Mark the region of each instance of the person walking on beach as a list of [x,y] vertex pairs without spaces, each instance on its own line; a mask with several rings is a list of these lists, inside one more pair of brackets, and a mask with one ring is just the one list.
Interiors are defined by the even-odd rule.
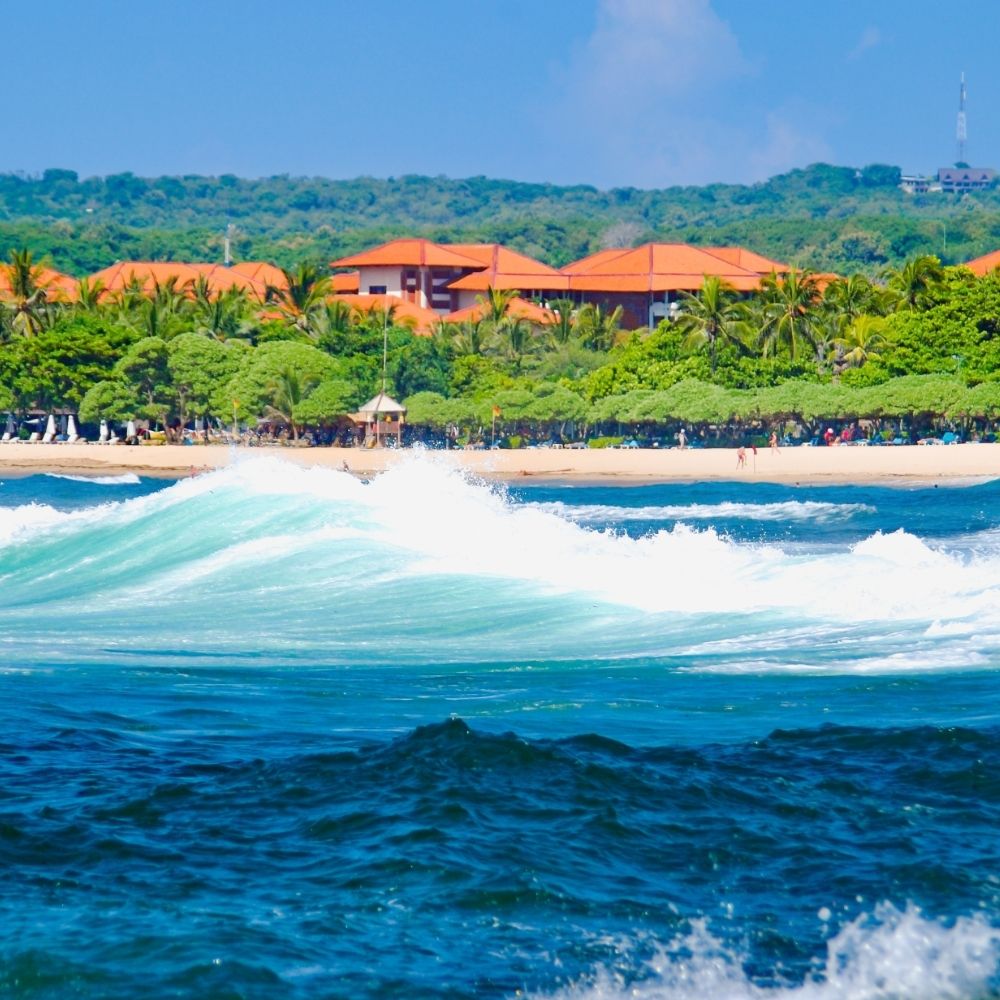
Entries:
[[778,440],[776,431],[772,430],[769,440],[770,448],[772,454],[778,454],[779,452]]
[[677,436],[678,446],[679,449],[682,450],[686,447],[687,440],[685,431],[683,427],[679,431]]
[[744,446],[740,445],[737,449],[737,469],[746,468],[746,452]]

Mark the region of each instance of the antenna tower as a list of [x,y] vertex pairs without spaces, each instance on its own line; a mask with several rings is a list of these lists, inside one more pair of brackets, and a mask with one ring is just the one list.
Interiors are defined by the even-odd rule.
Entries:
[[231,247],[231,243],[234,227],[232,223],[228,223],[226,227],[224,242],[224,266],[228,268],[232,265]]
[[966,103],[966,89],[965,76],[963,71],[960,81],[959,108],[957,117],[956,134],[958,163],[966,163],[966,144],[967,136],[966,113],[965,109]]

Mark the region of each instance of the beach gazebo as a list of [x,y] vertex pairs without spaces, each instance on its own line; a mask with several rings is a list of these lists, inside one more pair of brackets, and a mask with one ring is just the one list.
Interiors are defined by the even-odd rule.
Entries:
[[364,442],[366,447],[380,446],[387,437],[395,436],[397,445],[401,444],[401,434],[406,408],[391,398],[383,391],[362,406],[356,413],[351,415],[355,423],[363,425],[365,429],[365,437]]

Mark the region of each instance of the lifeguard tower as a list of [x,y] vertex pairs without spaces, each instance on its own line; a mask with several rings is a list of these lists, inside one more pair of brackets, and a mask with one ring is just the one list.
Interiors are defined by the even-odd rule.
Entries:
[[351,416],[355,423],[365,426],[364,447],[379,447],[394,437],[397,446],[401,445],[401,437],[406,408],[391,398],[383,391],[361,407]]

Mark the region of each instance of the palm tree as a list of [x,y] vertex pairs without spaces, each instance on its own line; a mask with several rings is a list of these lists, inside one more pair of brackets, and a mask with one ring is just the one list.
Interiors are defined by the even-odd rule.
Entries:
[[285,368],[277,376],[269,387],[271,394],[271,403],[265,407],[266,412],[273,417],[287,424],[291,429],[293,440],[298,440],[299,432],[294,416],[295,407],[303,400],[317,383],[316,379],[312,377],[300,378],[297,372],[290,368]]
[[96,313],[100,306],[101,299],[106,289],[103,281],[99,279],[93,281],[85,277],[79,280],[75,305],[78,312],[91,313]]
[[473,356],[483,354],[497,332],[484,318],[471,317],[459,324],[442,324],[441,334],[446,338],[454,353],[459,356]]
[[553,338],[559,345],[566,345],[572,340],[575,332],[576,319],[575,315],[576,305],[571,299],[559,299],[551,302],[550,307],[556,318],[556,322],[549,327]]
[[899,309],[925,309],[932,301],[932,293],[943,280],[944,272],[939,259],[932,255],[922,255],[906,262],[901,269],[891,269],[885,273],[887,289],[895,293]]
[[880,350],[887,342],[883,332],[885,322],[884,318],[867,315],[860,315],[846,327],[843,335],[835,342],[837,350],[839,367],[860,367],[870,360],[879,360]]
[[762,278],[763,326],[759,334],[759,342],[764,356],[772,354],[782,345],[786,346],[793,361],[798,357],[803,343],[813,345],[813,328],[816,322],[815,311],[820,298],[816,274],[810,271],[793,269],[787,273],[779,276],[773,273]]
[[875,314],[882,310],[883,304],[880,300],[879,292],[865,275],[854,274],[848,277],[831,281],[823,292],[822,301],[822,308],[849,323],[863,314]]
[[530,351],[532,334],[529,324],[522,318],[509,317],[502,325],[500,329],[504,337],[505,343],[505,351],[516,371],[520,371],[524,356]]
[[302,263],[293,271],[282,269],[285,282],[284,287],[269,285],[267,289],[267,299],[276,303],[279,310],[289,323],[311,336],[315,333],[312,321],[316,312],[323,305],[330,292],[330,277],[320,275],[315,265]]
[[682,293],[683,310],[677,324],[680,329],[687,334],[684,344],[686,350],[695,350],[707,344],[710,350],[711,368],[714,375],[717,363],[717,350],[719,342],[732,344],[743,353],[749,353],[743,338],[745,329],[745,311],[731,296],[732,286],[716,276],[705,276],[701,290],[696,294]]
[[30,250],[11,250],[8,264],[2,266],[8,280],[10,291],[9,317],[7,322],[10,332],[29,337],[37,335],[46,325],[45,302],[47,293],[40,283],[42,271],[40,266],[35,265]]
[[608,351],[613,346],[621,332],[620,323],[624,308],[617,306],[611,313],[605,313],[600,305],[586,304],[577,312],[576,329],[583,345],[597,351]]
[[249,299],[245,290],[237,286],[233,286],[218,294],[211,294],[204,276],[200,276],[194,286],[194,299],[191,307],[197,332],[207,335],[221,341],[234,338],[243,339],[251,338],[254,332]]
[[507,316],[512,300],[517,297],[517,290],[511,289],[496,289],[489,285],[485,295],[477,296],[477,302],[483,307],[484,317],[496,330]]

